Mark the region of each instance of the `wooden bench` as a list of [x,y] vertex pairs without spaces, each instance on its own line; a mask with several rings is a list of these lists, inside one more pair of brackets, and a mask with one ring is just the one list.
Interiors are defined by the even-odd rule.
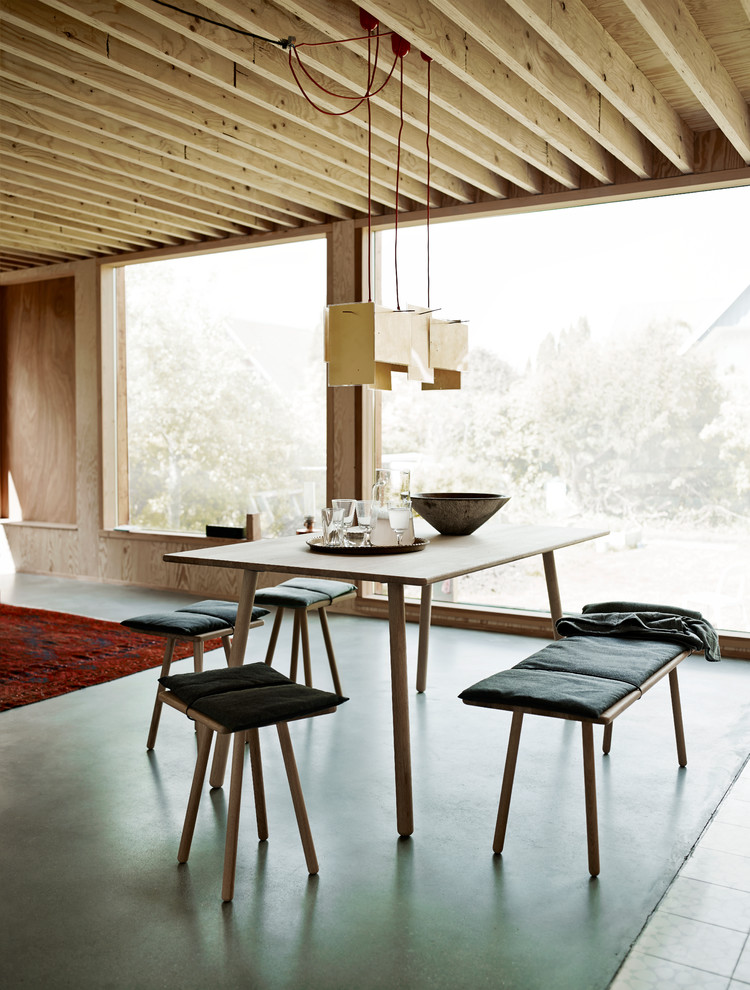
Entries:
[[520,738],[524,715],[536,715],[581,722],[582,731],[584,779],[589,871],[593,877],[600,872],[593,731],[593,725],[604,725],[603,753],[610,754],[614,720],[666,675],[669,680],[678,759],[681,768],[687,763],[677,672],[678,664],[694,651],[674,642],[612,637],[572,636],[556,641],[509,669],[495,674],[465,689],[459,696],[467,705],[511,711],[512,720],[492,851],[499,854],[503,849]]

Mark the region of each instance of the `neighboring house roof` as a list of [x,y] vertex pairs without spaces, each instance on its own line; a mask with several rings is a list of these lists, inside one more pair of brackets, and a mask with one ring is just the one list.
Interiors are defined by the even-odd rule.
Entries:
[[750,374],[750,283],[731,304],[713,321],[709,327],[698,336],[691,346],[714,355],[719,365],[726,370],[746,371]]

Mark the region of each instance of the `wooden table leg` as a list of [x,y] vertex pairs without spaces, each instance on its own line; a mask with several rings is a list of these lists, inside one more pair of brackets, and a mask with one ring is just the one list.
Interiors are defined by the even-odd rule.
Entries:
[[542,554],[553,628],[553,636],[556,640],[560,638],[555,627],[556,621],[562,617],[562,610],[556,568],[553,551],[548,551]]
[[426,689],[428,656],[432,601],[432,585],[427,585],[422,588],[420,608],[418,658],[416,689],[422,694]]
[[404,585],[388,583],[390,650],[396,797],[397,825],[399,834],[403,836],[411,835],[414,829],[413,814],[411,770],[406,637],[404,595]]
[[[244,570],[235,628],[229,662],[229,667],[238,667],[243,665],[258,578],[258,573],[254,571]],[[223,784],[229,748],[229,735],[221,734],[217,736],[209,781],[212,787],[221,787]]]

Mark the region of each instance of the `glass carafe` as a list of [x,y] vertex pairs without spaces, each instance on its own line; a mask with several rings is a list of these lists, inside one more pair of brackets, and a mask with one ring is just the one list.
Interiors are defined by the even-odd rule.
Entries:
[[[388,520],[388,504],[410,498],[410,472],[406,470],[396,470],[376,469],[375,484],[372,489],[372,498],[375,503],[373,517],[373,527],[371,537],[372,544],[382,546],[397,546],[397,538]],[[402,539],[402,545],[414,543],[413,521],[409,526]]]

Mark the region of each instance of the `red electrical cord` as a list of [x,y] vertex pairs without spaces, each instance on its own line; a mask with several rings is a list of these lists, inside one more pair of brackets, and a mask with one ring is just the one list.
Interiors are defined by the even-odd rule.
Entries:
[[[400,121],[397,142],[394,233],[394,256],[396,308],[401,311],[398,269],[398,224],[401,146],[404,123],[403,93],[404,89],[403,58],[410,52],[410,44],[393,32],[376,32],[378,21],[372,16],[360,11],[361,25],[369,30],[367,35],[338,41],[304,42],[297,45],[290,42],[288,60],[291,73],[302,95],[317,111],[329,116],[342,116],[353,112],[366,102],[367,108],[368,151],[368,241],[367,260],[368,282],[368,300],[372,303],[371,229],[372,219],[372,116],[371,99],[385,88],[392,76],[397,62],[401,61],[399,104]],[[364,93],[357,95],[342,94],[329,89],[313,77],[302,61],[299,51],[300,47],[315,47],[363,41],[368,40],[368,58],[367,83]],[[427,91],[427,132],[426,141],[427,163],[427,304],[430,305],[430,167],[430,64],[432,59],[422,53],[422,57],[428,64]],[[305,90],[295,68],[293,58],[304,75],[319,89],[334,99],[350,101],[353,105],[341,111],[329,110],[316,104]],[[391,36],[394,59],[384,81],[377,89],[373,88],[378,63],[380,38],[387,35]],[[374,38],[376,43],[374,60],[372,54],[372,42]]]
[[403,109],[403,56],[401,60],[400,83],[400,98],[399,102],[400,118],[400,123],[397,142],[397,167],[395,193],[396,202],[395,207],[394,236],[394,263],[395,277],[396,307],[397,311],[401,311],[399,291],[398,262],[398,223],[399,201],[400,162],[401,146],[401,140],[404,122]]
[[426,238],[427,274],[427,308],[431,309],[430,262],[430,210],[431,188],[431,164],[430,145],[431,123],[430,119],[431,101],[431,66],[432,58],[421,52],[421,57],[427,64],[427,102],[426,135],[427,175]]

